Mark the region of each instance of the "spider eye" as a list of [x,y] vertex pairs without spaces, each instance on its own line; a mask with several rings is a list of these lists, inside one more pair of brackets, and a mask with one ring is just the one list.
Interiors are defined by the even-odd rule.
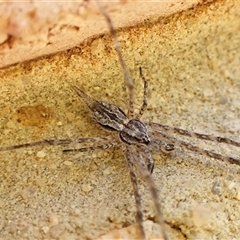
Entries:
[[143,139],[143,143],[147,145],[150,143],[150,139],[148,135],[145,135]]

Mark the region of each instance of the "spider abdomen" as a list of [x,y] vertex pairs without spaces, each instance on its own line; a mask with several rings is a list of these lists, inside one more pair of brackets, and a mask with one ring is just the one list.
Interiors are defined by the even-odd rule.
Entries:
[[102,126],[106,128],[117,131],[122,131],[124,128],[124,126],[128,121],[126,114],[118,107],[113,104],[106,102],[100,101],[96,101],[94,105],[93,112],[94,117],[97,122]]

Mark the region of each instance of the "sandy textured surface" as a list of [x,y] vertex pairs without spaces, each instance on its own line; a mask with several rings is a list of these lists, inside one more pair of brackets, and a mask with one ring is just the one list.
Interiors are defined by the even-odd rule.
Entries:
[[[240,141],[240,99],[239,95],[240,63],[239,51],[240,47],[239,2],[216,1],[168,18],[161,18],[154,23],[150,21],[143,25],[119,32],[119,38],[123,49],[123,53],[135,83],[137,107],[141,104],[142,86],[138,70],[140,65],[149,83],[149,106],[143,117],[144,120],[159,122],[201,132],[229,137]],[[0,185],[0,239],[104,239],[137,238],[135,223],[135,209],[133,193],[123,155],[119,149],[89,152],[85,154],[62,154],[62,147],[38,147],[0,153]],[[110,134],[94,123],[87,108],[70,88],[69,84],[77,85],[93,96],[110,101],[126,110],[126,94],[124,90],[121,70],[109,36],[105,36],[64,53],[12,67],[0,71],[0,131],[0,146],[27,142],[45,138],[56,138],[98,136]],[[159,190],[168,232],[172,239],[240,239],[240,209],[240,167],[224,163],[179,149],[171,155],[154,154],[155,162],[154,180]],[[150,239],[159,238],[151,197],[146,188],[145,183],[141,181],[141,193],[144,204],[144,215]],[[207,148],[223,154],[240,158],[239,149],[221,144],[212,144],[189,139],[198,146]]]
[[[79,45],[82,41],[87,40],[93,36],[105,33],[108,31],[105,21],[94,1],[82,0],[64,2],[58,1],[48,2],[50,1],[35,0],[20,2],[10,0],[1,4],[0,11],[0,55],[1,57],[0,68],[8,66],[15,63],[21,62],[42,56],[72,48]],[[105,9],[110,13],[116,27],[121,27],[132,26],[149,18],[160,16],[167,16],[172,14],[189,8],[195,5],[202,0],[190,0],[192,1],[183,0],[153,1],[123,0],[113,0],[111,1],[100,1]]]

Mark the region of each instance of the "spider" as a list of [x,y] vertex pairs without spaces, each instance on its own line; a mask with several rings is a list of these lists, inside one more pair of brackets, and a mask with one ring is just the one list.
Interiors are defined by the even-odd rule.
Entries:
[[158,191],[151,176],[154,169],[154,162],[152,158],[152,152],[161,150],[165,152],[170,152],[174,150],[176,146],[216,159],[233,164],[240,165],[240,160],[232,157],[225,156],[200,148],[182,140],[175,138],[170,134],[178,134],[189,137],[193,137],[204,140],[229,144],[240,148],[240,143],[227,138],[203,134],[182,129],[158,123],[143,121],[141,118],[148,105],[147,100],[148,82],[144,76],[141,67],[139,68],[140,76],[143,82],[143,98],[141,107],[137,114],[135,114],[134,107],[134,86],[123,58],[120,46],[117,38],[117,34],[110,17],[103,7],[96,1],[100,11],[106,19],[109,29],[114,41],[115,47],[124,76],[124,82],[127,88],[129,96],[128,99],[128,111],[126,114],[118,107],[112,103],[97,100],[90,96],[77,86],[71,86],[73,90],[88,107],[93,115],[94,119],[100,126],[116,133],[108,136],[89,138],[63,139],[44,139],[39,141],[10,146],[0,147],[0,151],[12,150],[39,145],[67,145],[73,143],[86,143],[91,145],[78,148],[64,149],[63,152],[77,151],[82,152],[99,149],[102,150],[112,148],[117,146],[121,146],[127,165],[132,183],[136,206],[136,217],[142,239],[147,239],[143,225],[143,215],[141,207],[141,197],[139,191],[137,175],[136,176],[136,168],[146,182],[150,190],[155,208],[157,220],[160,225],[163,239],[167,240],[168,238],[165,228],[163,215],[158,197]]

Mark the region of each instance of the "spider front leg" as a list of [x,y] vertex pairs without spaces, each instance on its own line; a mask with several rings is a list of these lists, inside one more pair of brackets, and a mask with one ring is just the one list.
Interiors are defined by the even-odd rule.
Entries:
[[[152,153],[160,152],[160,151],[164,153],[165,154],[169,154],[175,150],[175,145],[166,141],[165,141],[162,139],[157,138],[153,137],[151,137],[151,141],[149,145],[148,146],[148,151],[150,151]],[[151,132],[150,134],[152,135]]]
[[165,141],[175,145],[181,147],[190,151],[195,152],[208,157],[214,158],[221,161],[228,163],[239,165],[240,165],[240,159],[235,158],[221,155],[211,151],[204,149],[200,148],[182,140],[178,139],[174,138],[176,137],[170,136],[168,135],[159,131],[153,131],[151,134],[152,136],[161,140],[161,141]]
[[151,176],[151,174],[147,167],[146,163],[151,162],[151,160],[147,158],[149,158],[149,154],[146,154],[146,162],[144,160],[141,153],[142,152],[136,151],[136,147],[134,150],[132,147],[132,155],[139,171],[141,175],[146,182],[151,193],[152,197],[156,212],[158,223],[160,224],[162,235],[164,240],[168,240],[168,237],[166,232],[164,220],[163,215],[159,201],[158,196],[158,192],[154,182]]
[[145,156],[147,160],[147,163],[146,163],[148,171],[151,173],[149,174],[152,174],[154,169],[154,161],[151,154],[148,149],[144,146],[139,146],[139,149],[138,150],[142,152]]
[[156,140],[152,142],[151,143],[149,147],[144,146],[144,145],[139,147],[139,151],[141,151],[144,155],[147,160],[147,169],[149,170],[150,174],[152,174],[154,169],[154,161],[152,157],[151,152],[153,152],[154,151],[153,144],[155,145],[155,150],[157,153],[160,149],[163,153],[167,154],[171,154],[170,153],[175,150],[175,146],[172,144],[167,143],[159,140],[160,141],[156,141]]
[[122,149],[124,153],[125,159],[128,167],[133,188],[134,195],[137,211],[136,217],[138,225],[139,225],[140,232],[142,239],[146,239],[145,231],[143,225],[143,217],[141,204],[141,200],[139,192],[138,183],[136,175],[134,171],[133,161],[133,157],[132,156],[131,151],[129,148],[129,146],[122,144]]
[[201,139],[201,140],[212,141],[222,143],[224,143],[238,147],[240,147],[240,142],[237,142],[231,139],[223,137],[210,135],[206,134],[199,133],[190,131],[175,127],[173,127],[159,123],[150,122],[146,124],[151,127],[151,128],[156,130],[165,131],[171,134],[178,134],[189,137]]

